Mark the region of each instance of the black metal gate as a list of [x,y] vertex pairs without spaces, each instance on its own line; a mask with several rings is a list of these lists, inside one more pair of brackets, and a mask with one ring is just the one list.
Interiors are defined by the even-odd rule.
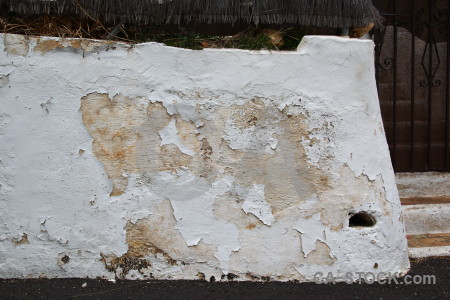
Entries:
[[449,133],[450,103],[450,73],[450,48],[448,44],[450,36],[449,0],[375,0],[374,3],[386,19],[386,27],[375,33],[377,82],[383,119],[395,172],[412,171],[450,171]]

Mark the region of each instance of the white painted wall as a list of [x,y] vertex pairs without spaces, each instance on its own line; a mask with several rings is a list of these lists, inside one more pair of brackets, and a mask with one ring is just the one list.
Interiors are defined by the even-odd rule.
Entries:
[[[192,279],[233,274],[240,280],[311,280],[316,272],[332,272],[337,276],[350,272],[405,272],[409,267],[404,227],[401,220],[399,199],[382,124],[374,79],[372,41],[322,36],[306,36],[296,52],[280,52],[209,49],[198,51],[173,48],[154,43],[131,45],[110,42],[1,35],[0,42],[0,277],[103,277]],[[349,214],[365,210],[378,221],[373,227],[359,228],[348,226]]]

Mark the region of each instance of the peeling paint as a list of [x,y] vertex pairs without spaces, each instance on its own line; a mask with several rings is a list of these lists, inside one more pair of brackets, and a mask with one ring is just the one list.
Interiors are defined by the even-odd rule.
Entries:
[[260,219],[265,225],[271,226],[274,220],[271,209],[270,205],[266,202],[264,194],[264,185],[258,185],[254,184],[248,191],[243,204],[242,203],[242,208],[246,214],[251,213]]
[[[315,272],[373,271],[375,262],[379,265],[376,272],[405,272],[409,266],[404,228],[400,218],[400,203],[381,121],[374,77],[372,41],[319,36],[305,37],[296,53],[210,49],[199,51],[173,48],[154,43],[131,46],[123,43],[69,39],[25,37],[7,34],[0,37],[0,55],[5,63],[1,70],[3,104],[0,108],[0,216],[0,252],[5,254],[0,263],[0,277],[95,277],[136,279],[267,280],[312,280]],[[362,211],[370,213],[376,220],[375,226],[358,228],[349,226],[349,215]],[[30,244],[15,244],[26,239]]]
[[136,270],[141,273],[146,273],[151,265],[147,260],[126,255],[118,257],[114,255],[107,256],[101,253],[101,259],[105,265],[106,269],[111,272],[115,273],[116,277],[123,279],[126,275],[130,273],[131,270]]
[[294,228],[301,233],[302,250],[305,257],[312,251],[316,249],[316,241],[320,241],[325,242],[325,228],[321,221],[321,214],[317,213],[310,217],[305,219],[299,220],[294,224]]

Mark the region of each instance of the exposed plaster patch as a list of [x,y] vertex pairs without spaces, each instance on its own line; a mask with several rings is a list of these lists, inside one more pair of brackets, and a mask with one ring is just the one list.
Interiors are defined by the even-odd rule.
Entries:
[[63,48],[63,46],[60,42],[53,40],[45,40],[41,42],[38,42],[37,44],[33,50],[42,53],[40,54],[45,54],[46,52],[51,51],[58,48]]
[[213,213],[213,206],[215,198],[230,190],[232,179],[226,178],[215,182],[210,186],[206,180],[194,176],[189,172],[181,170],[174,174],[167,173],[163,180],[166,181],[165,185],[171,183],[171,189],[162,195],[170,200],[174,211],[174,215],[177,222],[176,228],[180,231],[188,246],[196,246],[202,239],[204,243],[217,246],[217,251],[214,255],[220,263],[220,267],[226,275],[228,272],[228,263],[231,252],[239,250],[240,246],[238,229],[236,226],[214,218]]
[[[36,45],[33,50],[42,54],[59,49],[66,51],[75,51],[79,50],[83,51],[83,56],[87,53],[91,53],[95,52],[115,50],[120,46],[113,41],[103,41],[83,39],[53,39],[37,38]],[[127,48],[132,47],[127,45],[121,45]]]
[[246,214],[242,209],[242,201],[237,200],[233,193],[228,192],[223,195],[216,198],[213,208],[213,213],[215,218],[230,223],[237,225],[241,229],[239,230],[246,229],[252,230],[260,226],[264,226],[258,218],[252,214]]
[[[103,162],[106,170],[113,181],[113,190],[110,195],[119,195],[125,190],[127,183],[127,178],[122,176],[123,172],[130,172],[136,170],[135,161],[135,147],[138,137],[136,133],[133,129],[141,124],[145,113],[136,109],[131,100],[121,96],[117,96],[110,100],[107,94],[92,93],[86,96],[81,99],[81,109],[84,124],[93,138],[93,150],[99,160]],[[128,118],[119,118],[124,111],[128,112]],[[129,128],[123,127],[128,122]]]
[[233,113],[227,121],[224,131],[225,132],[224,139],[228,144],[231,149],[244,151],[247,152],[273,154],[277,146],[278,140],[272,135],[277,134],[281,134],[283,131],[276,125],[280,120],[274,115],[269,115],[271,107],[267,107],[260,101],[253,101],[253,102],[244,106],[233,109]]
[[308,264],[313,265],[317,264],[318,265],[325,265],[329,266],[333,265],[336,261],[337,260],[336,258],[331,256],[331,250],[329,246],[325,243],[321,241],[317,240],[316,242],[315,249],[308,254],[306,258],[307,265]]
[[264,191],[264,185],[259,184],[255,184],[248,189],[245,195],[241,194],[239,195],[244,198],[244,203],[242,204],[242,208],[245,213],[250,213],[254,215],[259,219],[266,225],[271,226],[274,220],[271,209],[270,205],[266,201]]
[[27,56],[29,49],[29,39],[27,36],[21,35],[4,35],[4,46],[7,53],[17,55],[23,56]]
[[319,202],[319,200],[317,194],[314,194],[311,196],[303,202],[298,206],[301,211],[306,211],[304,212],[311,211]]
[[155,256],[160,255],[167,261],[167,263],[172,265],[179,264],[184,264],[184,262],[179,262],[174,259],[168,254],[150,240],[148,238],[149,234],[145,232],[153,229],[145,226],[141,226],[128,222],[125,229],[127,233],[127,243],[129,248],[127,254],[130,257],[144,257],[150,253],[154,254]]
[[293,228],[300,232],[301,234],[302,251],[303,251],[305,257],[307,257],[309,253],[316,249],[316,241],[321,241],[326,243],[325,236],[325,227],[322,223],[321,218],[321,213],[317,213],[309,218],[301,219],[294,223]]
[[28,235],[25,233],[23,233],[20,238],[16,238],[12,240],[15,245],[29,244]]
[[176,119],[172,118],[168,125],[158,132],[161,138],[161,146],[165,145],[169,145],[171,144],[176,145],[181,152],[192,157],[194,156],[195,152],[191,149],[186,148],[181,142],[179,137],[178,135],[178,131],[176,125]]
[[101,41],[97,40],[81,39],[65,39],[62,44],[66,47],[73,47],[73,48],[82,50],[86,52],[95,52],[115,50],[119,47],[124,47],[128,48],[133,46],[125,45],[118,45],[113,41],[107,41],[103,40]]
[[[153,104],[147,108],[142,108],[132,99],[119,95],[116,96],[111,99],[105,94],[93,93],[86,96],[81,99],[81,109],[84,124],[93,138],[93,151],[96,156],[104,165],[109,177],[113,182],[113,189],[110,195],[115,196],[122,194],[125,190],[128,183],[128,177],[123,175],[139,171],[138,162],[142,163],[151,159],[152,149],[157,142],[157,136],[153,135],[144,135],[140,129],[145,122],[148,122],[157,128],[162,125],[165,126],[169,119],[160,111],[164,110],[159,104]],[[141,164],[145,168],[151,169],[151,164]],[[154,115],[155,109],[158,113],[155,119],[151,119]],[[137,146],[141,150],[141,154],[137,153]]]

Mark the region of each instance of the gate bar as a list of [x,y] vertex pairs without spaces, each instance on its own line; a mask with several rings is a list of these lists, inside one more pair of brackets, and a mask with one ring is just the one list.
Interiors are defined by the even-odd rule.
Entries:
[[448,7],[447,12],[447,58],[446,81],[446,105],[445,128],[445,156],[444,154],[445,162],[445,168],[448,169],[449,167],[449,125],[450,127],[449,120],[450,95],[450,59],[450,47],[448,44],[450,41],[450,7]]
[[414,133],[415,128],[414,124],[415,118],[415,29],[415,18],[416,4],[416,0],[413,0],[412,3],[412,35],[411,39],[412,43],[411,64],[411,116],[410,149],[410,170],[414,170],[414,151],[415,131]]
[[431,110],[432,106],[431,103],[432,99],[433,75],[432,62],[433,54],[432,56],[433,48],[432,50],[433,44],[433,4],[434,0],[429,0],[429,19],[428,32],[429,30],[428,43],[429,47],[428,48],[429,53],[428,72],[428,112],[427,121],[428,125],[427,150],[427,163],[426,168],[428,171],[431,167],[431,133],[432,135],[431,126],[431,115],[432,117]]
[[393,35],[394,41],[394,52],[393,57],[394,55],[393,76],[393,143],[392,160],[394,170],[397,164],[396,157],[396,153],[397,143],[396,139],[397,135],[397,123],[396,125],[397,113],[397,45],[397,29],[398,31],[397,24],[397,0],[394,0],[394,31]]

